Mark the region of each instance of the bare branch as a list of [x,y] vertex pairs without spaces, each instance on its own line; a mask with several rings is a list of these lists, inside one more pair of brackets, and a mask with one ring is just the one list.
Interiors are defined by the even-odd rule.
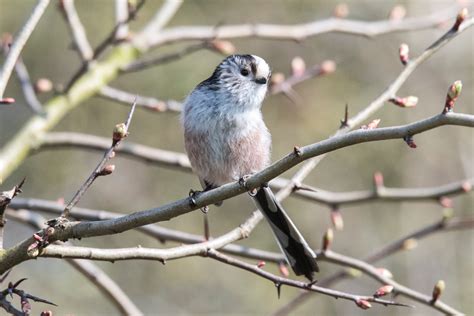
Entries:
[[21,52],[28,39],[35,28],[50,1],[51,0],[38,0],[37,4],[34,9],[32,13],[23,27],[20,32],[12,46],[0,71],[0,99],[2,99],[4,91],[6,87],[12,71]]
[[120,144],[123,138],[125,138],[128,134],[129,128],[134,111],[135,110],[136,102],[134,102],[132,106],[128,116],[126,122],[121,124],[116,125],[112,138],[112,144],[106,152],[105,152],[103,157],[97,166],[88,178],[76,193],[65,208],[61,216],[64,218],[68,218],[70,214],[70,210],[76,205],[87,190],[90,187],[97,177],[104,175],[107,175],[113,172],[114,166],[108,170],[106,165],[109,160],[115,155],[115,150]]
[[172,100],[163,101],[155,98],[134,95],[130,93],[109,86],[105,86],[100,89],[99,96],[100,96],[110,100],[129,105],[136,99],[137,106],[157,112],[163,112],[167,111],[180,112],[182,108],[182,104],[180,102]]
[[5,209],[17,195],[22,192],[22,187],[26,179],[24,178],[18,185],[14,186],[11,190],[7,191],[0,192],[0,250],[3,249],[4,226],[6,222],[5,217]]
[[[450,112],[445,114],[439,114],[433,117],[404,126],[366,130],[359,130],[338,136],[301,148],[299,154],[292,153],[263,170],[248,178],[245,187],[237,182],[227,184],[215,189],[204,192],[193,199],[195,203],[191,203],[189,198],[176,201],[160,207],[127,215],[116,219],[88,223],[68,222],[56,229],[54,233],[50,236],[51,240],[66,240],[70,238],[79,238],[114,234],[145,225],[173,218],[203,207],[237,195],[262,185],[297,164],[307,159],[341,148],[360,143],[380,140],[401,138],[408,133],[415,134],[444,125],[450,124],[474,127],[474,115],[458,114]],[[4,272],[13,266],[23,261],[30,259],[27,249],[34,241],[30,238],[5,251],[4,260],[0,262],[0,273]],[[261,219],[262,215],[255,211],[250,220],[234,232],[238,236],[247,236]],[[214,239],[208,242],[213,243]],[[220,248],[212,246],[211,248]]]
[[[79,272],[87,278],[103,293],[107,296],[118,309],[118,310],[127,315],[144,315],[133,302],[113,280],[105,273],[93,263],[89,261],[67,258],[69,259],[64,259]],[[16,221],[30,225],[35,229],[41,229],[44,227],[45,219],[41,216],[28,210],[18,210],[14,212],[8,212],[8,217]],[[62,210],[59,210],[59,215]]]
[[[455,218],[447,220],[443,218],[416,231],[390,243],[378,249],[371,254],[362,259],[365,263],[374,263],[395,253],[404,249],[404,245],[407,240],[419,240],[438,232],[455,230],[467,228],[471,230],[474,226],[474,219],[469,217],[467,218]],[[312,296],[303,292],[274,313],[271,315],[278,316],[283,316],[287,315],[295,308],[303,303]],[[347,270],[341,270],[319,281],[320,286],[330,286],[332,284],[350,276]]]
[[362,300],[379,304],[386,305],[404,306],[409,307],[410,305],[399,303],[392,301],[383,300],[370,296],[355,295],[334,290],[299,281],[297,281],[277,276],[257,267],[256,265],[252,265],[247,263],[223,254],[211,248],[207,253],[207,256],[218,261],[246,270],[274,282],[277,287],[284,285],[286,285],[326,295],[336,298],[351,300],[359,306],[360,306],[360,301]]
[[127,21],[129,17],[129,13],[128,0],[115,0],[115,9],[116,25],[118,25],[115,35],[116,40],[122,40],[127,38],[128,36],[129,31],[128,24],[126,23],[122,23],[123,21]]
[[75,47],[83,61],[91,61],[93,58],[93,51],[91,46],[88,41],[85,29],[80,20],[74,5],[74,0],[61,0],[60,4],[59,6],[67,23],[74,42]]
[[253,24],[231,25],[218,27],[210,26],[187,26],[168,28],[159,33],[155,33],[149,32],[144,34],[147,47],[158,46],[179,41],[192,40],[227,39],[247,37],[255,37],[265,39],[281,39],[301,41],[309,37],[331,32],[336,32],[367,37],[371,37],[392,32],[401,32],[424,29],[438,26],[441,22],[446,21],[456,16],[458,8],[453,7],[451,8],[442,10],[423,17],[417,17],[409,18],[399,21],[386,20],[370,22],[333,18],[300,24],[290,25],[260,24]]

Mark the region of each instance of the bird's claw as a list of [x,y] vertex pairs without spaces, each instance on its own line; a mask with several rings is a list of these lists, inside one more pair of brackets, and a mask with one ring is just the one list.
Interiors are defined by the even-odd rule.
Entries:
[[197,197],[204,191],[197,191],[192,189],[190,189],[189,193],[189,197],[190,199],[189,203],[191,207],[195,207],[197,206],[196,197]]

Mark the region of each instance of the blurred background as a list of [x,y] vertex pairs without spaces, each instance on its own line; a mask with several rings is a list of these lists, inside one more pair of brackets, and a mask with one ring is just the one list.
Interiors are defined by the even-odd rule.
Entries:
[[[381,93],[403,69],[398,57],[398,46],[404,42],[410,46],[411,56],[417,56],[447,30],[450,24],[446,27],[367,38],[334,33],[317,36],[301,42],[253,39],[233,40],[238,53],[251,53],[264,57],[276,72],[290,73],[290,61],[300,55],[308,66],[330,59],[336,61],[338,70],[333,74],[307,81],[295,88],[302,101],[296,105],[283,95],[269,96],[264,103],[264,117],[273,136],[273,161],[290,152],[294,145],[305,145],[325,139],[337,129],[347,102],[350,114],[355,114]],[[272,283],[241,270],[199,257],[191,257],[162,264],[157,262],[133,261],[97,264],[111,276],[146,314],[179,315],[266,315],[281,307],[300,292],[295,289],[283,286],[280,300]],[[415,137],[418,149],[412,150],[401,140],[363,144],[330,153],[304,182],[328,190],[341,191],[370,189],[374,171],[383,172],[386,186],[407,187],[437,186],[473,176],[473,129],[457,127],[442,127]],[[468,314],[473,314],[473,231],[466,230],[437,234],[422,240],[415,249],[398,253],[375,265],[389,269],[400,283],[430,295],[436,280],[443,279],[448,284],[442,300]],[[450,43],[415,71],[399,92],[399,96],[416,95],[420,100],[417,107],[406,109],[387,104],[370,119],[381,118],[381,126],[401,125],[439,113],[443,107],[447,89],[454,80],[463,80],[464,90],[455,107],[456,112],[473,113],[473,30],[468,30]],[[124,213],[156,207],[186,196],[190,188],[199,189],[197,178],[192,174],[145,164],[117,155],[115,174],[97,180],[78,206]],[[376,248],[441,218],[442,207],[432,202],[377,203],[342,207],[345,229],[336,233],[333,250],[361,259]],[[185,2],[169,26],[188,25],[211,25],[258,22],[287,24],[307,22],[331,16],[338,1],[263,1],[248,0],[234,1],[201,0]],[[94,286],[66,263],[56,259],[40,259],[26,262],[14,268],[8,279],[29,278],[24,284],[25,290],[53,301],[60,306],[52,309],[58,315],[94,315],[117,314],[116,309]],[[71,149],[46,151],[30,156],[0,187],[5,190],[27,177],[22,196],[53,200],[70,198],[96,165],[102,153]],[[164,99],[182,100],[198,83],[209,76],[223,56],[205,49],[175,62],[122,76],[110,85],[134,93]],[[44,77],[63,85],[81,65],[76,53],[71,48],[71,40],[66,25],[53,0],[25,48],[22,56],[33,80]],[[75,131],[109,137],[115,124],[124,120],[129,108],[100,98],[91,98],[68,114],[54,131]],[[131,136],[125,140],[164,149],[184,152],[182,134],[177,113],[155,113],[138,109],[131,126]],[[376,306],[367,311],[360,310],[352,302],[316,295],[294,311],[294,315],[433,315],[435,311],[419,304],[416,309]],[[355,1],[345,1],[350,11],[348,18],[368,21],[386,19],[394,5],[403,4],[410,16],[419,16],[451,7],[455,1]],[[322,235],[331,224],[328,207],[289,197],[283,204],[310,244],[319,248]],[[97,45],[114,27],[114,1],[75,1],[92,46]],[[221,208],[212,207],[209,214],[211,233],[215,237],[241,224],[255,208],[246,195],[227,200]],[[15,106],[0,106],[0,145],[6,143],[32,115],[25,104],[18,81],[12,76],[5,95],[17,98]],[[136,232],[131,231],[118,235],[74,241],[76,245],[113,248],[140,245],[150,247],[173,247],[174,243],[161,244]],[[35,1],[0,0],[0,31],[16,34],[30,13]],[[197,211],[161,225],[197,234],[203,234],[202,213]],[[274,251],[278,248],[266,223],[262,223],[242,244]],[[333,285],[338,290],[371,295],[380,285],[364,276]],[[30,228],[10,221],[6,229],[7,247],[31,235]],[[159,8],[163,1],[147,1],[136,20],[131,23],[132,30],[139,30]],[[473,195],[469,194],[454,199],[455,215],[472,215]],[[174,44],[152,51],[151,56],[173,51],[187,44]],[[339,268],[322,262],[320,279]],[[33,303],[33,314],[50,307]],[[265,269],[278,273],[274,265],[268,264]],[[299,168],[294,168],[283,175],[289,177]],[[42,102],[50,99],[50,95],[40,95]]]

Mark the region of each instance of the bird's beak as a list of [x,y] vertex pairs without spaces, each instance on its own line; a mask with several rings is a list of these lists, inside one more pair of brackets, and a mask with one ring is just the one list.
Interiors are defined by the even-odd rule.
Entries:
[[255,81],[256,83],[261,84],[265,84],[267,83],[267,79],[264,77],[259,77],[261,78],[256,78]]

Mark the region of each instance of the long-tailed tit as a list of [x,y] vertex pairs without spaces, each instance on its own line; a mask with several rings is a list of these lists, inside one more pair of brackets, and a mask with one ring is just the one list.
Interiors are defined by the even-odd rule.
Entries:
[[[232,55],[223,60],[217,67],[211,77],[202,82],[190,93],[185,102],[181,119],[184,127],[185,147],[193,169],[197,174],[204,189],[208,190],[233,181],[240,180],[245,176],[258,172],[270,164],[271,136],[262,118],[261,107],[267,91],[267,86],[271,73],[270,68],[264,59],[254,55]],[[282,251],[285,255],[289,264],[297,275],[304,275],[313,281],[314,273],[318,271],[315,254],[305,240],[268,187],[262,186],[252,198],[267,219]]]

